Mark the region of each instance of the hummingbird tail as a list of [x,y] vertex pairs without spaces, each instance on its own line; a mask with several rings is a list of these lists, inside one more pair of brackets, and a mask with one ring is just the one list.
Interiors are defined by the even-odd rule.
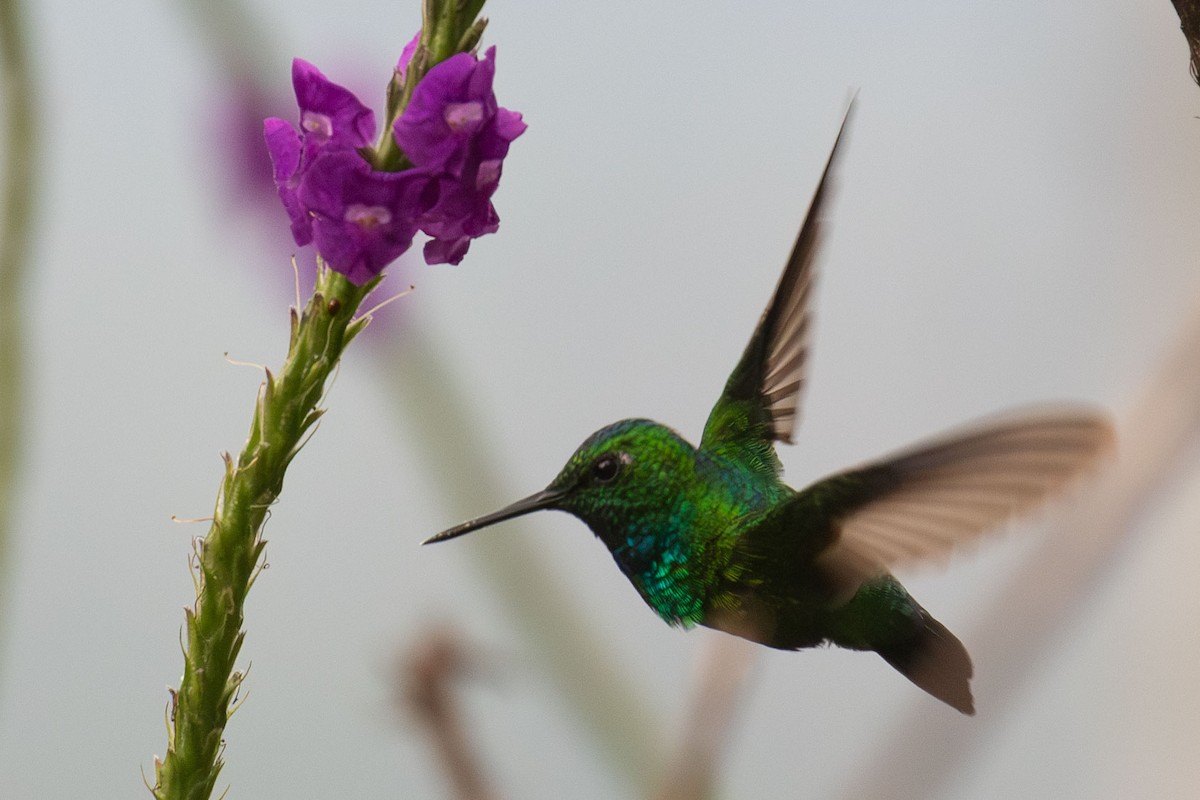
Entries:
[[881,648],[876,651],[893,667],[920,688],[964,714],[971,715],[975,713],[970,684],[973,668],[970,657],[960,640],[925,610],[920,609],[926,627],[916,636],[900,644]]

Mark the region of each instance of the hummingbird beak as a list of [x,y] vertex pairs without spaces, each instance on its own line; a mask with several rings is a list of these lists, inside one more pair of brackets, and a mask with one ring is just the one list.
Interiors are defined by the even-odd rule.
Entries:
[[448,540],[503,521],[550,507],[564,495],[563,490],[553,490],[548,488],[511,504],[497,511],[466,522],[437,534],[423,541],[423,545]]

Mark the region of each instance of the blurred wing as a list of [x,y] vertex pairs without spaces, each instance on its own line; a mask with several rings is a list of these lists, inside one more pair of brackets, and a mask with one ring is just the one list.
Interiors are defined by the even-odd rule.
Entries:
[[954,548],[996,528],[1015,515],[1032,509],[1084,469],[1113,444],[1113,429],[1104,417],[1087,411],[1066,409],[1031,413],[994,420],[886,460],[822,481],[797,497],[816,491],[819,497],[823,486],[834,487],[833,497],[846,499],[845,510],[836,514],[829,541],[816,557],[816,565],[831,583],[838,598],[850,598],[861,584],[895,566],[925,560],[944,560]]
[[795,244],[775,292],[738,364],[732,373],[705,426],[701,448],[713,452],[720,452],[760,468],[778,472],[778,464],[773,451],[773,441],[791,442],[798,415],[799,395],[805,380],[810,328],[809,305],[815,270],[814,260],[820,244],[824,204],[828,194],[829,176],[852,110],[852,103],[847,111]]

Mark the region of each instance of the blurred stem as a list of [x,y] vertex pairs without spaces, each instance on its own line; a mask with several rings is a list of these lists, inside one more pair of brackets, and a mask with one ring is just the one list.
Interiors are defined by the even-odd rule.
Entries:
[[[665,760],[663,738],[641,687],[628,682],[601,642],[590,634],[589,617],[571,601],[572,595],[528,537],[509,531],[505,536],[475,536],[464,548],[479,564],[479,572],[502,601],[530,646],[549,667],[550,675],[615,764],[638,789],[644,789],[656,778]],[[404,440],[416,446],[431,483],[446,492],[446,504],[454,519],[465,518],[502,506],[515,496],[496,479],[504,471],[486,444],[487,434],[462,399],[470,394],[459,388],[444,356],[424,337],[419,325],[411,326],[380,359],[387,367],[399,423],[403,425]],[[414,543],[429,531],[413,535]]]
[[720,633],[705,631],[701,634],[704,638],[695,662],[697,673],[689,698],[689,710],[674,759],[653,796],[654,800],[710,800],[718,795],[716,785],[722,758],[760,646],[747,640]]
[[405,659],[401,678],[403,691],[402,700],[404,706],[416,716],[429,733],[444,771],[452,786],[456,800],[496,800],[498,794],[491,789],[479,756],[470,743],[455,695],[455,682],[470,672],[470,659],[463,643],[448,630],[434,630],[423,636],[414,646]]
[[[24,355],[23,330],[25,287],[24,267],[29,256],[33,215],[36,204],[35,165],[39,163],[33,83],[26,44],[27,32],[23,9],[19,0],[0,0],[0,63],[3,69],[6,158],[1,202],[3,217],[0,221],[0,609],[6,608],[15,488],[20,459],[23,400]],[[6,615],[0,614],[0,667],[3,667]]]
[[240,0],[179,0],[195,21],[216,66],[223,68],[232,79],[244,84],[249,84],[265,95],[270,86],[264,77],[274,75],[277,65],[272,45],[273,38],[257,16]]
[[222,765],[223,731],[234,706],[244,674],[232,670],[245,635],[242,629],[244,601],[255,578],[265,542],[260,535],[268,511],[281,492],[286,469],[323,413],[319,406],[327,380],[350,341],[366,326],[367,319],[353,319],[357,308],[379,279],[358,288],[339,273],[320,267],[314,292],[301,315],[291,309],[291,335],[287,358],[278,378],[269,371],[260,387],[247,442],[235,464],[229,454],[211,525],[206,537],[196,545],[197,598],[193,607],[185,611],[187,641],[183,676],[178,692],[173,694],[166,759],[156,763],[155,795],[162,800],[206,800],[211,794]]

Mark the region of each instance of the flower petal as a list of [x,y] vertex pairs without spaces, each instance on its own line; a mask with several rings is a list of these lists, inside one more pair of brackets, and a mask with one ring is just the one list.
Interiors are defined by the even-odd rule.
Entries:
[[402,84],[405,79],[405,73],[410,62],[419,44],[422,31],[418,30],[414,36],[403,49],[394,71],[399,75]]
[[301,140],[291,124],[281,119],[271,118],[264,121],[264,137],[272,162],[274,179],[279,197],[289,217],[292,236],[298,246],[305,246],[313,240],[310,218],[297,197],[296,181],[301,159]]
[[426,263],[431,265],[445,263],[456,265],[460,263],[467,252],[471,242],[471,237],[465,236],[454,240],[432,239],[424,245],[423,254]]
[[410,247],[418,226],[417,219],[427,208],[426,189],[430,179],[426,173],[415,169],[398,172],[376,172],[356,153],[348,151],[322,153],[310,166],[299,187],[299,201],[312,215],[313,240],[319,252],[332,268],[359,284],[373,278]]
[[301,126],[307,145],[312,147],[355,148],[367,146],[374,137],[376,129],[373,112],[359,101],[357,97],[347,89],[331,81],[313,65],[302,59],[293,59],[293,83],[301,115]]

